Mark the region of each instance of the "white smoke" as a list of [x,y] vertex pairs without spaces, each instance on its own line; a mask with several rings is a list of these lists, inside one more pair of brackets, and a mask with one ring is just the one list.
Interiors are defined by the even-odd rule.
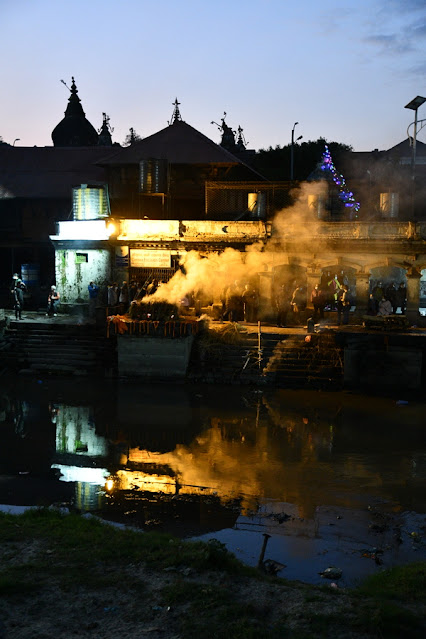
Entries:
[[316,209],[309,206],[308,193],[311,197],[311,201],[316,202],[325,197],[327,192],[327,183],[304,183],[293,195],[296,200],[294,205],[277,213],[272,224],[273,232],[271,241],[259,242],[248,246],[244,252],[228,247],[221,252],[203,253],[196,251],[190,251],[181,257],[180,264],[182,268],[166,283],[162,283],[153,295],[146,297],[144,301],[166,301],[170,303],[179,304],[183,297],[194,292],[201,292],[204,298],[212,300],[220,300],[227,288],[237,281],[241,287],[253,280],[258,273],[266,271],[271,263],[271,252],[283,251],[284,238],[288,236],[290,227],[292,237],[311,239],[316,226],[319,222]]

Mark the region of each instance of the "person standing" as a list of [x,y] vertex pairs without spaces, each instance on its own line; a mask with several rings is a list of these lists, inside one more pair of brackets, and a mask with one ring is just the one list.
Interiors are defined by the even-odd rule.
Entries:
[[378,281],[376,285],[373,287],[372,292],[375,299],[378,305],[379,305],[382,300],[384,296],[384,292],[383,288],[382,283],[381,281]]
[[370,293],[368,303],[367,311],[367,315],[376,316],[378,311],[378,304],[375,298],[374,297],[373,293]]
[[298,324],[301,322],[301,312],[305,310],[306,306],[306,295],[304,290],[302,286],[298,285],[295,289],[293,293],[291,301],[291,305],[293,310],[293,318],[295,323]]
[[279,327],[285,327],[287,324],[287,317],[289,312],[291,308],[290,301],[290,295],[287,286],[283,283],[279,288],[275,300],[275,304],[277,312],[277,323]]
[[137,289],[138,289],[136,281],[131,281],[129,289],[129,302],[131,302],[136,299]]
[[108,307],[116,307],[118,303],[118,287],[116,282],[113,283],[109,285],[108,284],[107,293],[107,303]]
[[335,274],[333,279],[328,282],[328,286],[329,296],[331,303],[331,309],[337,308],[337,301],[339,296],[339,292],[342,288],[339,280],[337,274]]
[[318,284],[316,284],[311,294],[311,302],[313,305],[314,311],[313,318],[315,322],[318,318],[318,316],[322,319],[324,319],[324,310],[325,302],[323,294]]
[[349,297],[349,290],[347,285],[343,285],[343,287],[341,288],[337,302],[338,324],[339,326],[342,322],[345,325],[349,323],[349,316],[351,305]]
[[99,288],[94,281],[91,281],[88,286],[89,298],[89,318],[95,318],[96,312],[97,299],[99,291]]
[[232,322],[241,321],[244,316],[244,311],[242,295],[242,291],[239,283],[236,279],[233,284],[229,286],[226,292],[226,317],[228,321]]
[[246,284],[242,294],[244,313],[244,321],[251,323],[256,322],[258,318],[259,302],[259,297],[258,292],[256,288],[247,284]]
[[15,315],[16,320],[22,320],[22,311],[24,303],[24,293],[27,289],[25,284],[18,275],[16,272],[13,276],[11,291],[13,298],[14,305]]
[[123,281],[122,287],[121,288],[119,292],[119,300],[118,298],[119,306],[119,313],[124,315],[127,311],[129,306],[129,288],[127,282],[128,281]]
[[385,292],[385,298],[391,302],[393,311],[392,310],[392,314],[396,314],[398,305],[397,302],[397,298],[396,294],[397,292],[397,288],[394,282],[392,282],[386,287]]
[[401,314],[404,315],[405,314],[406,304],[407,290],[406,285],[402,282],[401,282],[396,290],[395,295],[396,301],[395,299],[396,307],[396,308],[400,307],[401,311]]
[[56,285],[52,285],[48,296],[48,300],[47,311],[46,316],[57,316],[57,306],[59,302],[60,295],[55,286]]

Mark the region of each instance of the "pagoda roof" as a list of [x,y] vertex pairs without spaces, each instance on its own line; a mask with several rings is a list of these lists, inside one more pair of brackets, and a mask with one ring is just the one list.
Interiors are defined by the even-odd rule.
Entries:
[[164,159],[173,164],[213,164],[238,165],[243,163],[231,153],[182,120],[175,120],[172,124],[152,135],[134,143],[126,148],[121,149],[116,153],[103,157],[102,165],[119,165],[138,164],[141,160],[152,159]]

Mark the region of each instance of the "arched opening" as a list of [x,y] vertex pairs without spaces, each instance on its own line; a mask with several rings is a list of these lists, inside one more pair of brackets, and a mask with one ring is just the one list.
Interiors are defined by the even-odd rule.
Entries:
[[406,307],[407,285],[406,272],[404,268],[393,266],[374,267],[370,271],[370,276],[369,291],[375,301],[377,306],[383,298],[391,302],[394,314],[404,314]]
[[343,285],[347,285],[349,290],[349,295],[352,305],[356,305],[356,279],[355,275],[356,271],[353,267],[338,265],[330,265],[323,267],[321,275],[320,287],[326,300],[326,305],[325,310],[335,310],[336,307],[338,291],[342,288]]

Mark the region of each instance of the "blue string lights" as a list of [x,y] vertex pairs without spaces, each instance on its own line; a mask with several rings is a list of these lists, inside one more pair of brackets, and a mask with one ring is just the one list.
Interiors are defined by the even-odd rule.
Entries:
[[325,145],[325,150],[322,157],[321,164],[321,170],[329,173],[339,190],[339,198],[345,206],[343,207],[350,209],[349,213],[351,218],[357,218],[360,207],[360,203],[356,201],[352,192],[347,187],[344,177],[336,171],[330,151],[327,145]]

